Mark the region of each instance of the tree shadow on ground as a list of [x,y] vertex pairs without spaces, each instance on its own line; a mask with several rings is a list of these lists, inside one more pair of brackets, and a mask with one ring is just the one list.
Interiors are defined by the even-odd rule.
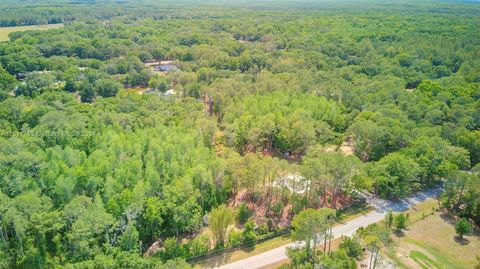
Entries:
[[440,215],[441,218],[445,221],[453,225],[456,223],[456,219],[454,218],[452,214],[446,212],[442,212]]
[[455,236],[454,237],[455,242],[456,242],[463,246],[468,245],[470,242],[467,238],[461,237],[457,235]]
[[395,230],[394,232],[395,236],[401,238],[399,237],[404,237],[405,235],[405,231],[403,230]]

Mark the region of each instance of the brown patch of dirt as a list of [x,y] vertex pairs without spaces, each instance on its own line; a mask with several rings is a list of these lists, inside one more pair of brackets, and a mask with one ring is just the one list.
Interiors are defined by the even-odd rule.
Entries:
[[271,193],[266,196],[263,196],[254,200],[250,194],[245,190],[243,190],[238,192],[236,196],[229,199],[227,203],[229,207],[234,208],[238,207],[241,203],[245,203],[252,212],[252,216],[258,224],[265,223],[267,218],[272,219],[276,225],[280,228],[284,228],[289,226],[293,217],[292,212],[292,205],[290,204],[284,205],[284,206],[279,216],[275,216],[268,207],[280,202],[280,196],[275,193]]
[[162,244],[161,239],[160,239],[155,242],[144,252],[143,256],[146,257],[151,256],[155,253],[161,248],[163,247],[163,242]]
[[347,156],[354,155],[354,146],[353,142],[349,139],[348,138],[345,142],[344,140],[340,146],[336,145],[332,145],[325,147],[325,152],[334,152],[339,151],[343,153],[343,154]]
[[290,204],[288,204],[282,211],[280,218],[278,222],[278,227],[281,229],[288,227],[290,224],[292,219],[292,215],[291,213],[292,205]]
[[347,140],[343,142],[342,143],[340,147],[341,153],[342,151],[345,155],[349,156],[354,154],[354,145],[352,141],[351,140]]

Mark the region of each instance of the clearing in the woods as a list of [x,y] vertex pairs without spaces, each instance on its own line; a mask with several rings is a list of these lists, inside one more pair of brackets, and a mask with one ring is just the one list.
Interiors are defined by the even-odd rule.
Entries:
[[46,30],[65,27],[64,26],[63,22],[62,24],[58,24],[38,25],[25,26],[5,27],[0,27],[0,42],[7,41],[9,41],[9,34],[13,32],[21,31],[38,30]]
[[480,235],[473,233],[467,236],[464,236],[464,240],[460,240],[456,235],[454,226],[455,220],[447,213],[431,210],[438,207],[437,200],[432,199],[427,202],[409,210],[412,222],[406,232],[401,235],[395,235],[393,247],[389,251],[388,255],[398,263],[402,268],[423,269],[427,268],[438,269],[461,269],[473,268],[476,261],[476,256],[480,254]]

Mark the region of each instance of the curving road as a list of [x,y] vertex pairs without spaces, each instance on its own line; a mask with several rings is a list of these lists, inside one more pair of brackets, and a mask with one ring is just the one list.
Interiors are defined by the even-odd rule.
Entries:
[[[442,188],[437,187],[416,193],[410,197],[401,199],[395,201],[391,201],[375,198],[366,197],[368,202],[375,208],[375,210],[359,217],[338,225],[333,228],[333,233],[335,238],[343,236],[351,236],[358,228],[367,226],[370,224],[375,223],[384,219],[387,212],[391,210],[394,212],[402,212],[417,204],[422,202],[429,198],[433,198],[438,196]],[[280,262],[288,258],[286,254],[287,247],[298,246],[304,243],[300,242],[294,242],[262,253],[257,255],[246,258],[232,263],[219,266],[214,268],[225,269],[256,269]]]

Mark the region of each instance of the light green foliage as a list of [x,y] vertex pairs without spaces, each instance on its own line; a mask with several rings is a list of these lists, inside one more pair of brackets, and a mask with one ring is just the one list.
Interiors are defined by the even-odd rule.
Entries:
[[383,158],[374,165],[370,174],[376,179],[376,187],[379,194],[384,197],[389,197],[402,196],[408,194],[414,186],[416,182],[419,168],[416,162],[412,159],[404,155],[397,153],[391,153]]
[[[452,172],[446,177],[444,191],[440,197],[440,201],[442,206],[450,210],[462,203],[464,205],[460,212],[465,216],[468,216],[476,221],[480,221],[480,210],[479,206],[480,202],[480,191],[478,187],[480,183],[480,172],[474,168],[472,173],[461,171],[456,171]],[[480,167],[477,163],[477,168]]]
[[354,236],[355,237],[343,237],[340,243],[339,248],[339,249],[343,249],[348,257],[353,258],[358,260],[359,259],[363,258],[363,249],[361,244],[359,238]]
[[309,257],[308,249],[304,248],[287,248],[287,254],[290,260],[290,264],[284,264],[278,268],[286,269],[295,268],[309,269],[318,267],[321,268],[330,268],[349,269],[353,269],[357,268],[356,261],[352,258],[351,258],[346,254],[345,250],[341,249],[337,251],[329,253],[320,253],[314,257]]
[[20,95],[29,96],[33,97],[38,95],[43,92],[50,90],[54,87],[55,77],[52,73],[42,72],[38,72],[36,73],[32,73],[28,74],[25,80],[25,83],[18,86],[18,88],[15,92],[15,95]]
[[243,232],[239,231],[231,231],[228,236],[228,245],[229,247],[233,247],[241,245],[243,242]]
[[202,235],[196,237],[187,244],[188,248],[187,249],[188,254],[193,257],[194,257],[206,254],[210,249],[210,241],[208,237],[204,235]]
[[332,253],[322,255],[319,259],[318,264],[321,268],[334,268],[349,269],[353,269],[357,268],[357,264],[355,260],[348,256],[346,252],[343,250],[337,250],[339,251],[331,252]]
[[295,240],[301,240],[306,241],[306,247],[308,251],[313,251],[313,255],[314,253],[320,238],[324,238],[328,237],[328,232],[333,224],[333,220],[335,215],[335,210],[327,208],[323,208],[316,210],[310,208],[302,211],[295,216],[292,222],[293,231],[292,236]]
[[129,223],[126,228],[122,235],[119,239],[119,245],[122,250],[127,251],[138,252],[140,244],[139,243],[139,233],[136,229],[133,223]]
[[462,218],[456,223],[455,228],[456,233],[457,233],[462,239],[464,235],[470,233],[472,230],[472,225],[466,219]]
[[327,194],[332,193],[331,207],[336,208],[338,196],[348,191],[352,186],[352,178],[359,173],[359,169],[361,168],[360,162],[355,156],[346,156],[339,152],[326,152],[323,150],[316,148],[311,148],[303,161],[302,173],[305,178],[309,190],[307,198],[309,201],[317,197],[318,201],[312,201],[314,204],[319,203],[323,206],[329,206],[327,203]]
[[148,83],[148,86],[153,89],[158,90],[162,92],[164,92],[167,90],[168,90],[169,85],[167,80],[164,76],[156,75],[151,77]]
[[391,232],[390,228],[386,227],[379,226],[378,224],[372,224],[364,228],[362,227],[356,231],[356,235],[360,238],[363,246],[371,253],[369,261],[369,267],[374,269],[377,263],[379,252],[382,247],[388,247],[392,242],[391,236]]
[[450,143],[438,137],[430,137],[422,136],[418,138],[405,150],[408,155],[415,159],[419,166],[419,174],[421,182],[426,184],[435,182],[444,177],[451,171],[458,169],[464,169],[470,167],[469,153],[465,149],[457,147],[451,146]]
[[[93,201],[77,219],[72,224],[71,231],[66,235],[71,251],[70,255],[73,259],[78,261],[90,258],[98,254],[99,250],[103,243],[107,243],[108,238],[111,236],[116,225],[115,221],[111,215],[106,212],[101,197],[97,194]],[[98,240],[98,236],[102,236],[104,240]]]
[[394,217],[394,220],[395,228],[399,231],[406,229],[408,225],[408,216],[402,212]]
[[[201,231],[205,214],[242,194],[252,203],[266,203],[267,217],[277,224],[290,203],[294,214],[308,207],[339,207],[354,189],[373,191],[384,197],[399,197],[421,188],[444,182],[445,190],[441,198],[442,206],[480,223],[478,169],[465,173],[480,162],[480,133],[478,39],[478,6],[469,2],[409,4],[390,2],[386,5],[370,2],[321,4],[314,1],[308,5],[293,1],[269,1],[252,6],[248,3],[178,3],[174,1],[79,1],[73,6],[66,0],[34,2],[5,0],[0,2],[0,26],[65,23],[63,28],[44,31],[26,31],[11,33],[8,42],[0,43],[0,265],[7,268],[186,268],[186,262],[166,259],[204,254],[210,247],[201,236],[186,243],[186,238]],[[157,76],[144,65],[149,60],[162,61],[171,60],[180,70]],[[175,89],[176,94],[170,98],[134,93],[129,88]],[[265,229],[247,221],[241,242],[253,242]],[[340,253],[315,258],[331,266],[349,266],[344,254]],[[150,258],[141,256],[157,240],[164,242],[169,253]],[[331,231],[321,228],[325,251]],[[301,174],[299,182],[287,182],[286,177]],[[312,268],[313,264],[298,262],[298,267]],[[222,245],[231,237],[224,234]]]
[[393,224],[394,220],[394,216],[392,210],[391,210],[386,214],[385,219],[385,221],[388,228],[391,228]]
[[[183,125],[170,129],[163,128],[163,124],[177,125],[180,117],[187,114],[183,108],[159,100],[144,98],[135,95],[103,103],[99,101],[81,112],[75,110],[76,103],[71,101],[70,96],[59,93],[46,93],[37,99],[28,101],[33,107],[43,108],[44,101],[49,107],[37,115],[29,113],[28,119],[40,136],[0,138],[2,162],[0,187],[5,198],[1,208],[3,233],[8,244],[14,246],[17,239],[29,244],[23,246],[25,255],[14,262],[29,267],[34,259],[41,268],[49,260],[48,255],[72,264],[95,259],[105,254],[105,247],[133,252],[139,257],[140,251],[163,235],[171,236],[189,231],[196,231],[200,227],[203,208],[199,203],[199,187],[210,191],[203,196],[205,209],[223,200],[217,193],[222,193],[221,181],[206,180],[196,183],[192,180],[190,168],[202,165],[206,177],[222,171],[218,164],[210,163],[214,158],[211,150],[203,146],[204,137],[188,134],[188,129],[198,130],[193,122],[190,128]],[[28,194],[38,198],[29,198],[37,208],[26,216],[18,212],[31,212],[9,205]],[[100,106],[107,109],[110,121],[104,121],[105,114],[97,113]],[[141,123],[126,113],[142,113]],[[150,116],[159,111],[167,112],[162,117]],[[128,219],[128,225],[122,229],[118,225]],[[87,121],[91,124],[88,128],[82,123]],[[149,130],[142,131],[138,126],[143,126]],[[43,143],[44,148],[38,147],[36,143]],[[57,105],[68,111],[57,109]],[[149,126],[158,125],[157,130]],[[33,240],[37,235],[40,241]],[[205,253],[204,249],[196,253]],[[30,204],[22,202],[23,206]]]
[[209,218],[209,227],[212,233],[214,238],[215,246],[217,247],[221,246],[222,248],[225,244],[225,242],[228,237],[228,229],[233,220],[234,215],[232,210],[222,205],[210,211]]
[[293,268],[301,268],[304,266],[309,266],[305,264],[307,264],[309,260],[309,250],[306,248],[298,248],[291,247],[287,248],[287,255],[289,258],[290,262],[291,263],[287,265],[283,265],[283,267],[279,267],[284,269]]
[[244,99],[240,105],[236,104],[226,108],[227,112],[224,118],[227,131],[235,146],[242,148],[246,146],[260,149],[276,147],[283,151],[288,151],[301,153],[305,151],[308,146],[314,144],[317,140],[332,141],[334,137],[333,130],[340,130],[344,128],[345,120],[342,114],[342,107],[322,97],[311,96],[304,94],[292,94],[285,92],[280,91],[262,96],[255,95]]
[[173,259],[177,257],[182,257],[184,254],[184,250],[179,242],[178,238],[174,237],[169,237],[164,240],[163,245],[163,249],[157,253],[155,254],[159,256],[164,260],[168,260]]
[[243,242],[247,244],[251,244],[255,242],[257,239],[257,235],[255,232],[256,224],[253,220],[249,220],[245,225],[244,229],[242,233]]

